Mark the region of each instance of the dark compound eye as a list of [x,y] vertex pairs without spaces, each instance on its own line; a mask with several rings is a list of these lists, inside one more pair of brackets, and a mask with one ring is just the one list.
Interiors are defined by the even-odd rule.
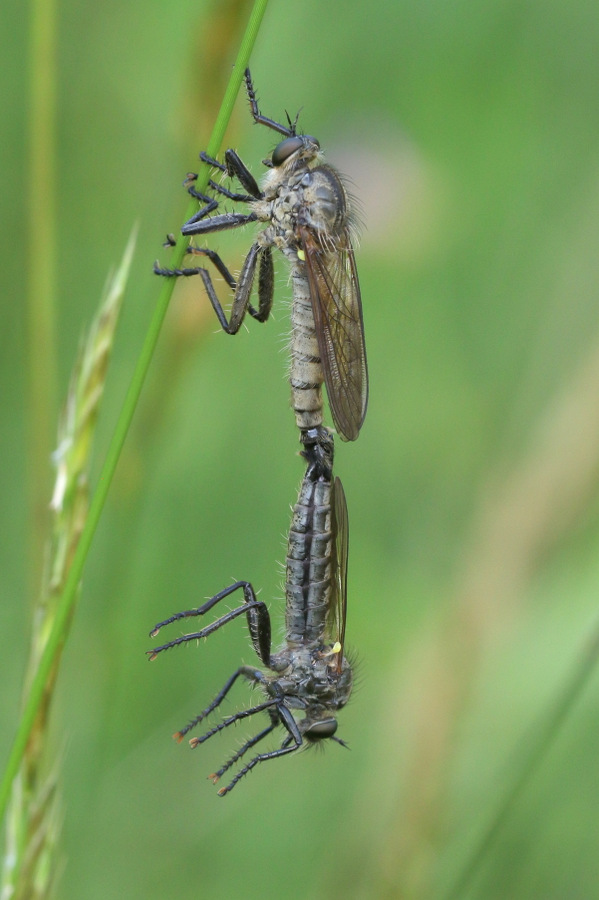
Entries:
[[313,741],[331,737],[337,729],[338,724],[335,718],[328,718],[313,724],[305,733],[306,738]]
[[304,142],[303,138],[297,136],[291,137],[279,143],[273,152],[272,159],[273,166],[277,167],[283,164],[289,157],[303,146]]

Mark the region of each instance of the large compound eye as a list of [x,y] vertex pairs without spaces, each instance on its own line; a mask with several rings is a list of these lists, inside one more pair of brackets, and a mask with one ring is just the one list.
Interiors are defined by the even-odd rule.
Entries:
[[273,166],[277,167],[283,164],[289,157],[303,146],[304,142],[302,138],[298,136],[291,137],[279,143],[273,152],[272,159]]
[[328,718],[315,723],[305,732],[305,737],[310,740],[317,740],[329,738],[337,731],[338,724],[335,718]]

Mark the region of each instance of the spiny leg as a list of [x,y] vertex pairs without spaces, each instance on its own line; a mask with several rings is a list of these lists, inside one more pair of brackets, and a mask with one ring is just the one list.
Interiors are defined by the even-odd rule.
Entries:
[[231,289],[235,290],[237,286],[236,280],[221,258],[218,253],[208,248],[200,248],[190,245],[187,252],[191,255],[204,255],[211,261],[223,279]]
[[272,250],[270,246],[262,247],[260,259],[258,285],[258,292],[259,306],[257,312],[249,305],[249,312],[256,319],[261,322],[265,322],[269,317],[272,307],[274,296],[274,270],[272,256]]
[[303,742],[299,729],[291,713],[284,704],[277,702],[276,708],[280,722],[287,730],[289,734],[279,749],[258,755],[251,760],[238,772],[229,784],[218,791],[218,796],[223,796],[232,790],[239,781],[259,763],[265,761],[281,757],[290,753],[294,752],[300,748]]
[[[267,320],[271,312],[274,296],[274,271],[271,246],[261,246],[255,243],[248,252],[237,281],[233,277],[218,254],[207,248],[199,248],[191,247],[189,253],[198,255],[202,254],[207,256],[227,283],[235,292],[228,322],[214,289],[209,273],[201,267],[193,269],[172,270],[173,274],[191,275],[196,273],[201,276],[207,294],[223,330],[228,334],[237,334],[247,312],[255,319],[262,323]],[[258,310],[250,303],[250,299],[257,264],[258,266]]]
[[233,725],[242,719],[250,717],[260,712],[267,710],[280,703],[279,699],[273,698],[248,709],[243,710],[228,717],[210,729],[204,734],[198,737],[191,738],[189,742],[190,747],[193,749],[204,743],[216,734]]
[[[226,198],[238,202],[250,202],[256,198],[248,194],[237,193],[230,190],[210,179],[208,183],[209,187]],[[203,194],[195,188],[194,183],[198,177],[198,173],[189,172],[183,184],[189,193],[194,197],[204,202],[219,203],[213,198]]]
[[[221,258],[218,253],[208,248],[198,248],[191,244],[187,250],[187,255],[204,255],[208,257],[230,288],[235,290],[237,283],[235,279]],[[170,277],[176,276],[184,274],[189,275],[199,273],[201,267],[194,267],[186,269],[173,269],[159,268],[157,261],[155,264],[155,273]],[[176,246],[176,241],[173,234],[167,234],[166,239],[162,246],[169,248]]]
[[209,777],[215,785],[225,772],[229,770],[245,753],[270,734],[280,723],[277,713],[272,709],[267,710],[271,720],[270,725],[265,728],[255,736],[247,740],[231,758],[219,769],[214,774],[213,772]]
[[[262,248],[255,242],[247,255],[238,278],[228,323],[214,292],[210,299],[223,329],[229,334],[236,334],[241,325],[248,310],[252,316],[262,322],[268,317],[272,304],[273,285],[269,296],[264,294],[261,278],[259,276],[259,308],[257,312],[249,302],[253,284],[256,268],[260,254],[265,255],[272,268],[272,258],[270,248]],[[261,261],[260,268],[262,274],[263,265]]]
[[249,68],[246,68],[244,75],[246,84],[246,89],[252,115],[256,123],[264,125],[288,137],[295,135],[295,127],[296,123],[289,122],[289,128],[261,114],[259,109],[256,95]]
[[[193,221],[196,222],[207,216],[216,209],[218,208],[218,201],[203,194],[195,190],[195,188],[189,187],[187,191],[206,204],[193,216]],[[161,267],[158,261],[155,261],[153,269],[154,273],[161,276],[169,277],[175,274],[196,274],[190,270],[176,270]],[[169,234],[166,241],[163,245],[165,247],[174,247],[176,243],[174,236]]]
[[181,231],[183,234],[192,235],[203,233],[209,233],[241,227],[252,222],[258,221],[258,216],[254,213],[245,214],[241,213],[227,213],[217,216],[211,217],[204,221],[200,221],[203,217],[203,210],[195,214],[182,226]]
[[[246,257],[237,282],[233,277],[218,255],[207,248],[190,248],[189,253],[206,255],[211,260],[225,280],[235,291],[232,308],[228,320],[216,293],[209,273],[204,267],[194,267],[171,269],[160,267],[157,261],[154,265],[154,273],[166,277],[190,277],[198,274],[203,282],[205,290],[222,328],[228,334],[236,334],[241,326],[247,311],[254,318],[261,322],[265,322],[271,311],[274,293],[274,274],[271,247],[261,247],[255,242]],[[249,302],[259,256],[260,258],[258,289],[259,305],[257,311]]]
[[242,676],[252,683],[264,683],[264,674],[258,670],[248,666],[242,666],[233,673],[219,692],[209,705],[199,714],[195,717],[183,728],[174,734],[173,738],[180,743],[186,734],[204,720],[213,710],[217,708],[229,692],[239,676]]
[[[218,192],[231,199],[248,202],[254,199],[261,199],[265,196],[260,189],[254,177],[234,149],[229,148],[225,152],[225,164],[221,163],[204,152],[200,152],[200,159],[210,166],[218,169],[231,178],[236,177],[250,196],[231,193],[221,186],[211,180],[209,185]],[[188,173],[188,181],[194,174]]]
[[[183,186],[191,196],[201,201],[205,205],[194,214],[194,220],[198,221],[218,209],[218,201],[211,197],[198,191],[194,184],[198,176],[195,172],[188,172],[183,183]],[[217,191],[223,194],[232,200],[236,197],[224,188],[222,188],[211,179],[208,184]],[[167,242],[162,246],[169,247],[175,247],[175,239],[171,235],[167,235]],[[245,198],[245,195],[240,194],[238,199]],[[247,200],[253,199],[248,196]]]
[[227,613],[200,631],[184,635],[146,653],[150,660],[154,660],[158,654],[180,644],[206,637],[240,615],[246,614],[251,638],[255,650],[261,661],[268,666],[270,661],[271,630],[269,613],[264,601],[257,600],[252,585],[245,581],[238,581],[211,598],[198,608],[177,613],[162,622],[158,623],[150,633],[150,637],[155,637],[161,629],[167,625],[184,618],[202,616],[211,610],[222,600],[238,589],[243,589],[244,605]]
[[[235,202],[250,202],[255,199],[261,199],[263,194],[250,172],[233,149],[225,152],[226,167],[204,153],[200,154],[201,159],[211,166],[215,166],[225,173],[230,177],[237,177],[248,193],[244,194],[232,191],[210,179],[208,184],[214,191]],[[183,184],[190,195],[202,202],[204,206],[193,215],[185,224],[184,228],[191,226],[205,218],[212,212],[218,208],[219,203],[216,199],[197,190],[194,183],[198,177],[198,173],[188,172]],[[237,227],[249,221],[255,221],[253,214],[243,216],[226,214],[215,218],[221,221],[220,226],[212,225],[209,230],[221,230],[225,228]],[[162,269],[157,263],[154,269],[156,274],[165,274],[173,270]],[[224,218],[226,224],[221,224]],[[193,231],[183,233],[198,233]]]
[[261,199],[265,196],[260,189],[255,179],[247,167],[243,162],[235,150],[230,148],[225,151],[225,157],[226,171],[230,177],[236,177],[245,190],[250,194],[253,199]]
[[250,195],[231,191],[222,185],[220,185],[212,180],[209,181],[209,186],[214,190],[225,197],[235,202],[243,202],[247,203],[251,202],[256,198]]
[[[274,269],[272,259],[272,251],[270,246],[260,248],[259,275],[258,287],[259,307],[258,311],[248,302],[247,310],[251,316],[261,322],[266,321],[270,313],[274,296]],[[189,255],[204,255],[208,257],[230,288],[236,290],[238,283],[230,272],[218,253],[208,248],[198,248],[192,245],[188,249]],[[162,270],[176,275],[180,274],[185,275],[200,274],[202,267],[194,267],[189,269],[171,270]],[[167,236],[167,242],[164,246],[174,245],[174,238]]]
[[205,204],[205,205],[193,215],[194,221],[198,221],[207,216],[216,209],[217,209],[219,204],[216,199],[200,192],[192,185],[187,184],[190,175],[183,183],[187,190],[191,195]]
[[205,151],[201,151],[199,155],[200,160],[204,162],[208,165],[212,167],[216,168],[225,173],[227,171],[225,165],[214,158],[208,155]]
[[[187,191],[190,195],[204,203],[205,205],[199,212],[199,218],[204,217],[214,210],[218,208],[219,203],[214,197],[210,197],[196,189],[194,182],[198,179],[198,174],[189,172],[186,177],[183,184]],[[208,185],[215,186],[211,180]]]

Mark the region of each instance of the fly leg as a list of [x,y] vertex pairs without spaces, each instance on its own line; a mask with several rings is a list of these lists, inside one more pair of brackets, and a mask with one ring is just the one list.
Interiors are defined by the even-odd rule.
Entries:
[[[211,197],[198,191],[194,184],[198,177],[198,174],[189,172],[184,180],[183,185],[190,195],[204,203],[204,207],[195,214],[198,219],[203,217],[218,208],[218,201]],[[208,184],[212,187],[217,187],[211,180]]]
[[[218,253],[207,248],[200,248],[190,245],[187,251],[187,255],[203,255],[207,256],[217,269],[229,287],[235,290],[237,283],[235,279],[221,258]],[[166,275],[190,275],[199,274],[199,267],[178,270],[170,269],[161,269],[156,262],[155,267],[155,274]],[[176,243],[174,235],[168,234],[163,246],[168,247],[174,247]]]
[[[288,735],[279,749],[255,756],[252,760],[240,769],[229,784],[218,791],[218,796],[223,796],[232,790],[238,782],[260,762],[281,757],[297,750],[302,746],[303,740],[297,724],[290,711],[280,700],[275,701],[278,720],[288,730]],[[258,710],[258,706],[253,710],[248,710],[249,715]],[[243,754],[238,752],[237,758]],[[264,731],[268,733],[273,728]],[[240,749],[245,752],[244,747]],[[225,766],[224,771],[229,767]]]
[[270,709],[279,704],[280,700],[272,698],[248,709],[242,710],[226,718],[199,737],[193,738],[189,742],[191,747],[194,748],[204,743],[216,734],[228,727],[235,724],[242,719],[247,718],[257,713]]
[[[192,247],[190,253],[207,255],[227,283],[235,291],[232,309],[228,320],[218,299],[208,271],[202,267],[170,268],[161,267],[157,261],[154,266],[154,273],[161,276],[172,277],[200,275],[207,294],[223,330],[229,334],[237,333],[247,312],[259,321],[264,322],[269,317],[274,295],[274,273],[271,247],[254,243],[246,257],[237,282],[215,251]],[[240,227],[258,220],[256,213],[225,213],[217,216],[207,217],[219,205],[217,201],[197,191],[193,183],[198,176],[189,172],[186,181],[188,191],[206,204],[183,225],[181,230],[184,235],[205,234]],[[248,193],[243,194],[232,192],[210,180],[210,186],[223,196],[236,202],[246,202],[264,197],[255,180],[235,151],[230,149],[225,152],[225,166],[202,152],[201,160],[219,169],[231,177],[236,177]],[[259,259],[258,294],[259,303],[257,311],[249,301]]]
[[[250,250],[240,274],[238,281],[236,281],[218,254],[208,248],[202,248],[190,247],[189,254],[206,255],[216,268],[224,280],[235,293],[230,320],[228,324],[217,299],[216,302],[222,314],[222,318],[219,314],[217,307],[213,304],[221,325],[227,333],[236,333],[240,326],[246,309],[251,316],[260,322],[264,322],[269,318],[274,296],[274,272],[272,260],[272,251],[270,246],[259,247],[256,243]],[[255,271],[256,262],[253,252],[256,247],[259,260],[258,267],[258,291],[259,305],[257,310],[249,303],[249,299]]]
[[256,123],[264,125],[288,137],[294,136],[296,132],[297,118],[292,122],[287,114],[289,128],[261,114],[259,109],[256,95],[249,68],[246,68],[244,75],[246,84],[246,89],[252,115]]
[[226,190],[214,182],[210,180],[210,186],[231,199],[236,199],[249,201],[253,199],[262,199],[264,195],[250,171],[233,149],[227,149],[225,152],[225,164],[220,163],[215,159],[209,156],[203,150],[200,154],[200,159],[207,164],[218,169],[231,178],[236,177],[250,196],[246,197],[243,195],[229,195]]
[[[218,208],[219,201],[197,190],[195,183],[198,177],[197,173],[189,172],[183,184],[189,194],[204,204],[184,225],[181,231],[185,234],[204,233],[238,227],[256,220],[255,214],[226,214],[211,218],[209,226],[199,229],[196,224]],[[256,199],[262,199],[264,195],[251,173],[234,150],[230,149],[225,152],[226,166],[202,152],[201,159],[209,165],[218,168],[230,177],[237,177],[247,193],[234,192],[210,179],[209,186],[219,194],[235,202],[250,202]],[[154,270],[156,274],[167,276],[177,274],[176,270],[163,269],[156,263]],[[190,270],[183,274],[193,274]]]
[[213,710],[217,708],[229,692],[239,676],[242,676],[251,682],[255,683],[264,681],[264,675],[261,671],[248,666],[242,666],[236,670],[206,709],[193,719],[183,728],[173,735],[174,739],[180,743],[186,734],[206,718]]
[[271,720],[270,725],[248,740],[220,770],[210,776],[214,783],[239,759],[252,747],[273,731],[278,724],[283,724],[288,732],[288,736],[279,749],[258,755],[243,767],[228,785],[219,790],[218,794],[222,796],[231,791],[241,778],[250,771],[260,762],[282,756],[295,751],[302,745],[302,738],[296,722],[291,713],[279,698],[273,698],[247,710],[243,710],[227,718],[200,737],[191,739],[190,744],[194,748],[205,742],[215,734],[245,718],[252,716],[259,712],[267,711]]
[[220,169],[225,174],[227,170],[225,165],[214,158],[209,156],[205,151],[201,151],[199,155],[200,159],[207,164],[212,167]]
[[211,610],[222,600],[237,590],[242,588],[244,596],[244,604],[236,609],[230,611],[199,631],[183,635],[167,643],[147,652],[150,660],[154,660],[158,654],[180,644],[206,637],[240,615],[246,614],[252,644],[259,658],[266,666],[270,666],[271,629],[269,613],[265,603],[257,599],[252,585],[246,581],[238,581],[215,595],[198,608],[180,612],[159,623],[152,629],[150,636],[154,638],[163,627],[181,619],[202,616]]
[[[236,202],[250,202],[257,198],[248,194],[236,193],[229,190],[211,179],[208,182],[209,187],[213,190],[227,198]],[[186,188],[189,194],[205,203],[212,203],[217,204],[211,208],[213,209],[219,204],[214,199],[203,194],[195,188],[194,183],[198,177],[197,173],[189,172],[183,184]]]
[[[260,322],[266,321],[270,313],[274,295],[274,273],[271,247],[254,242],[242,266],[239,278],[235,284],[228,282],[235,292],[230,318],[228,322],[216,295],[209,274],[203,268],[198,268],[197,272],[202,278],[208,296],[223,329],[227,334],[235,334],[239,329],[247,311]],[[202,216],[197,214],[185,223],[181,230],[183,234],[189,235],[204,234],[239,227],[259,219],[255,213],[246,214],[229,213],[202,220]],[[258,257],[260,257],[258,287],[259,307],[257,312],[249,303]],[[190,270],[161,270],[160,274],[197,274]]]
[[[246,312],[262,323],[268,319],[274,298],[274,272],[271,248],[254,243],[247,255],[237,281],[216,252],[205,248],[190,247],[189,253],[196,255],[205,255],[210,259],[226,282],[235,291],[230,316],[228,320],[216,293],[209,273],[203,266],[173,269],[161,268],[157,261],[154,265],[154,274],[169,277],[188,277],[197,275],[201,277],[205,290],[222,328],[228,334],[236,334],[243,323]],[[249,303],[257,265],[258,269],[258,310]]]
[[[210,167],[218,169],[229,177],[237,177],[240,182],[248,194],[234,193],[211,179],[209,181],[209,187],[218,193],[236,202],[249,202],[254,199],[262,199],[264,195],[251,173],[234,150],[228,149],[225,153],[225,165],[202,151],[199,158]],[[195,189],[194,183],[199,175],[190,171],[185,179],[184,184],[190,194],[205,203],[209,203],[213,200]]]
[[245,753],[270,734],[280,723],[279,717],[275,710],[270,707],[267,711],[270,718],[270,725],[265,728],[252,738],[248,739],[230,759],[219,769],[214,774],[213,772],[209,777],[215,785],[225,772],[229,770]]
[[[204,206],[194,215],[194,221],[198,221],[205,217],[218,208],[218,201],[196,190],[195,187],[188,185],[190,178],[193,180],[198,176],[189,172],[184,184],[190,194],[203,202]],[[197,274],[190,270],[182,272],[161,267],[157,260],[155,261],[153,269],[154,273],[159,275],[168,277],[172,275],[181,274]],[[174,247],[176,243],[174,236],[169,234],[166,241],[163,245],[165,247]]]

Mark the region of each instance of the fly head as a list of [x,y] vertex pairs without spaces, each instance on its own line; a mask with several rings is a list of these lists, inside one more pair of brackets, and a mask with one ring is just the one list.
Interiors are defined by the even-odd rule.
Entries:
[[320,145],[317,139],[309,135],[296,135],[287,138],[278,144],[273,151],[271,160],[273,167],[278,168],[286,164],[292,168],[301,163],[308,163],[316,159],[320,151]]
[[338,726],[337,720],[331,716],[312,723],[302,735],[310,742],[316,742],[330,738],[335,734]]

